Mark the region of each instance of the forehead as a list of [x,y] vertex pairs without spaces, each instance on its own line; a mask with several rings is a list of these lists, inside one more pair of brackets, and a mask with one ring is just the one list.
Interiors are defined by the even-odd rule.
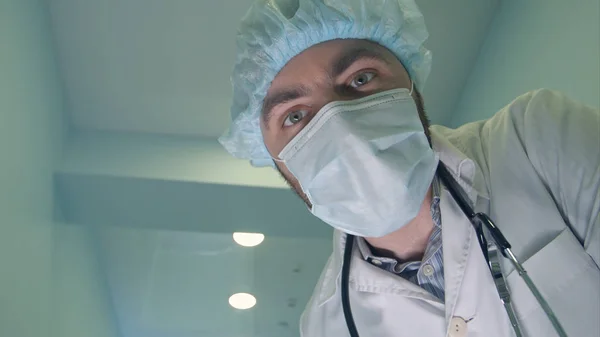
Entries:
[[269,92],[275,88],[309,82],[320,81],[319,77],[327,77],[329,68],[333,61],[340,58],[347,52],[353,49],[360,48],[368,48],[376,51],[381,55],[389,62],[396,62],[400,63],[394,55],[386,48],[374,42],[360,39],[338,39],[317,44],[305,50],[291,59],[281,70],[272,81]]

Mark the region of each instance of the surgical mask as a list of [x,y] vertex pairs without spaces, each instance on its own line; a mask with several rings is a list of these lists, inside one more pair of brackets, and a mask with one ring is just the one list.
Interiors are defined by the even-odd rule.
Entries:
[[431,148],[419,118],[418,112],[410,91],[406,89],[394,89],[351,101],[338,101],[327,104],[314,117],[285,147],[279,154],[279,158],[298,181],[312,205],[311,212],[326,223],[346,233],[364,237],[380,237],[399,229],[416,217],[436,171],[438,158]]

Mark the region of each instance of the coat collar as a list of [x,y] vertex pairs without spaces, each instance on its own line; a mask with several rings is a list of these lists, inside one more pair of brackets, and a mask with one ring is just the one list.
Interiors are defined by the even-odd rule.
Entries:
[[[437,131],[436,128],[431,128],[431,136],[434,150],[456,180],[474,204],[476,203],[478,196],[489,200],[489,195],[485,183],[484,177],[478,165],[464,154],[445,137],[442,133]],[[336,229],[333,236],[333,252],[328,265],[318,284],[321,288],[318,294],[317,301],[320,306],[324,304],[335,295],[340,284],[342,264],[345,244],[346,240],[346,234]],[[353,254],[353,263],[356,267],[355,261],[360,260],[360,252],[356,251]],[[351,275],[353,269],[351,265]]]

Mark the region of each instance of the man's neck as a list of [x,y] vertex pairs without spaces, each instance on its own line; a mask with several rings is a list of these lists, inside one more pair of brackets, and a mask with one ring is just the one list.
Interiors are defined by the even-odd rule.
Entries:
[[433,230],[433,220],[431,214],[432,188],[431,185],[418,213],[418,215],[411,222],[399,229],[385,236],[377,238],[364,238],[373,248],[373,253],[379,256],[394,258],[403,261],[420,261],[425,253],[429,238]]

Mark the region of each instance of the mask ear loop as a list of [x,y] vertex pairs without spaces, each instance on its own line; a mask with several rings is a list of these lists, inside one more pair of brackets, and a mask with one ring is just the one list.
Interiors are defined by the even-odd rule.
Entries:
[[411,80],[411,86],[409,94],[410,95],[412,96],[414,88],[414,81]]

